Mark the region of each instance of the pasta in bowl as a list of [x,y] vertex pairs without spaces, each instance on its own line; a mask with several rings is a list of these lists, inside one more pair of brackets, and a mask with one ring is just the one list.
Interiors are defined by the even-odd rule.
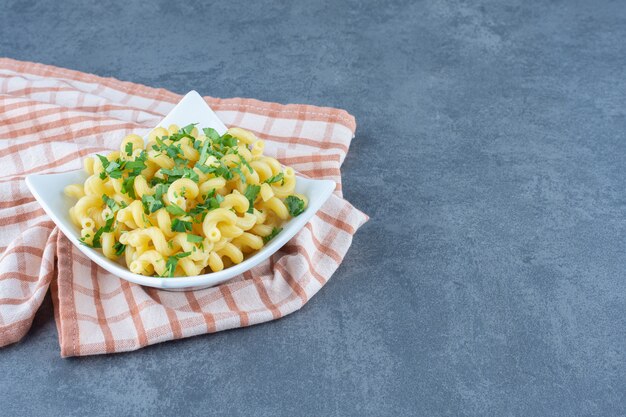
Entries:
[[276,159],[263,155],[264,143],[249,131],[235,127],[220,135],[214,128],[204,128],[201,133],[192,123],[182,128],[172,123],[168,128],[158,127],[150,133],[145,147],[143,138],[135,134],[128,135],[121,142],[120,149],[105,156],[86,157],[84,164],[88,177],[83,184],[72,184],[65,187],[65,194],[78,200],[69,210],[70,219],[80,230],[81,244],[100,249],[107,258],[122,261],[131,272],[142,275],[164,277],[191,276],[220,271],[244,260],[245,256],[258,250],[282,231],[282,224],[305,211],[308,200],[306,196],[295,192],[296,178],[293,168],[282,166]]
[[[230,132],[197,92],[191,90],[159,124],[165,131],[158,129],[142,138],[135,136],[127,137],[116,152],[87,159],[85,169],[53,174],[34,174],[26,176],[26,185],[51,219],[76,248],[99,266],[120,278],[141,285],[175,291],[199,289],[217,285],[249,270],[266,260],[298,233],[315,214],[331,195],[336,185],[333,181],[291,176],[292,170],[268,159],[263,153],[263,144],[245,131],[234,129]],[[205,141],[204,136],[218,143],[217,148],[247,147],[251,157],[244,151],[242,156],[259,177],[257,184],[255,175],[232,150],[226,159],[206,149],[206,160],[196,169]],[[165,159],[151,153],[161,147],[156,138],[168,149],[172,144],[179,145],[182,155],[175,149],[168,150],[188,161],[187,166],[163,166],[149,160],[154,157],[164,164]],[[269,202],[274,196],[287,207],[287,217],[278,202]],[[165,214],[169,215],[170,229],[168,233]],[[255,195],[251,214],[249,198]],[[191,180],[199,190],[194,198],[195,187],[186,180]],[[268,199],[268,185],[274,195]],[[247,179],[239,184],[240,173]],[[190,146],[191,138],[184,139],[187,134],[195,138]],[[253,249],[260,244],[259,237],[263,244],[260,249]],[[225,164],[224,169],[213,157]],[[217,255],[224,266],[221,270]],[[177,135],[164,142],[163,138]],[[211,149],[225,153],[211,145]],[[157,229],[164,235],[162,241]],[[248,189],[248,185],[259,186]]]

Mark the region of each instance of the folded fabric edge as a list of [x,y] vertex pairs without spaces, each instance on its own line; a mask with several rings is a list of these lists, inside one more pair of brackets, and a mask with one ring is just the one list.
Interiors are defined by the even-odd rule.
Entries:
[[[162,88],[156,88],[111,77],[105,77],[93,74],[46,64],[17,60],[5,57],[0,57],[0,68],[43,77],[53,77],[62,78],[89,83],[95,83],[133,95],[139,95],[151,99],[165,101],[174,104],[180,100],[182,95],[174,93]],[[352,131],[353,137],[356,130],[356,122],[354,116],[343,109],[305,104],[284,104],[262,101],[251,98],[217,98],[209,96],[204,96],[210,105],[215,106],[217,111],[220,106],[233,107],[243,107],[253,111],[256,106],[264,112],[276,111],[279,106],[281,111],[287,111],[301,114],[318,115],[334,119]]]
[[[54,314],[57,327],[60,350],[61,357],[65,358],[80,355],[79,347],[79,341],[77,340],[78,330],[78,322],[74,308],[73,291],[72,284],[74,277],[70,275],[69,279],[59,280],[58,276],[53,281],[51,285],[51,293],[53,304]],[[64,270],[68,271],[71,275],[73,271],[72,244],[59,230],[57,241],[57,252],[56,261],[58,270],[58,263],[62,262],[66,263]],[[69,297],[70,299],[62,303],[61,297]]]
[[35,316],[4,326],[0,329],[0,347],[4,347],[18,342],[27,334],[32,325],[33,320]]

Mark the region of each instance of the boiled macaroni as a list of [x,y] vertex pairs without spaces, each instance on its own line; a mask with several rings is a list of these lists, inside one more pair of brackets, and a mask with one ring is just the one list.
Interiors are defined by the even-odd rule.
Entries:
[[292,168],[283,166],[275,159],[263,155],[264,143],[251,132],[240,128],[231,128],[222,136],[212,129],[203,129],[201,134],[193,124],[183,127],[172,125],[167,128],[157,127],[149,134],[147,145],[139,135],[131,134],[122,139],[119,151],[112,152],[107,156],[98,155],[85,159],[84,167],[89,176],[83,184],[72,184],[65,188],[66,195],[78,201],[69,211],[72,221],[80,230],[82,244],[100,249],[107,258],[123,261],[132,272],[150,276],[190,276],[219,271],[231,265],[241,263],[246,256],[260,249],[282,230],[281,225],[290,218],[303,212],[308,203],[306,197],[295,193],[296,176]]

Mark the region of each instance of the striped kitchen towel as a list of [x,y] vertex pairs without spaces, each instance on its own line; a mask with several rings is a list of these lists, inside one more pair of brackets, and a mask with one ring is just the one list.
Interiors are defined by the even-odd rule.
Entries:
[[346,155],[356,127],[354,118],[343,110],[303,105],[283,105],[239,98],[225,99],[205,98],[226,125],[248,128],[266,141],[266,153],[310,177],[330,179],[338,183],[335,193],[303,230],[267,261],[227,283],[208,289],[184,292],[169,292],[139,286],[120,279],[97,266],[76,249],[54,225],[28,191],[24,179],[27,174],[61,172],[80,169],[85,156],[117,149],[122,138],[130,132],[148,132],[181,99],[180,95],[164,90],[40,64],[0,58],[0,195],[0,347],[19,341],[28,331],[47,291],[51,289],[62,357],[129,351],[159,342],[255,324],[279,318],[299,309],[325,284],[342,261],[358,228],[369,218],[342,198],[340,167]]

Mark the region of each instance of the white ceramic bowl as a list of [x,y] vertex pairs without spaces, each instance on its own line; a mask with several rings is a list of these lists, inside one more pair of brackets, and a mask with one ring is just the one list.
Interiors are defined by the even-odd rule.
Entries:
[[[32,194],[59,228],[79,250],[100,266],[118,277],[141,285],[170,290],[184,290],[205,288],[222,283],[252,268],[267,259],[291,239],[304,226],[331,195],[336,185],[332,180],[314,180],[298,177],[295,192],[306,195],[309,200],[309,205],[303,213],[284,224],[282,231],[264,247],[241,263],[220,271],[197,276],[164,278],[144,276],[130,272],[126,267],[107,258],[99,251],[79,243],[80,233],[77,227],[70,220],[68,210],[76,202],[64,195],[64,187],[69,184],[82,183],[88,175],[82,170],[58,174],[32,175],[26,177],[26,182]],[[198,122],[198,129],[212,127],[222,135],[227,129],[198,93],[191,90],[158,125],[166,127],[173,123],[182,126]]]

